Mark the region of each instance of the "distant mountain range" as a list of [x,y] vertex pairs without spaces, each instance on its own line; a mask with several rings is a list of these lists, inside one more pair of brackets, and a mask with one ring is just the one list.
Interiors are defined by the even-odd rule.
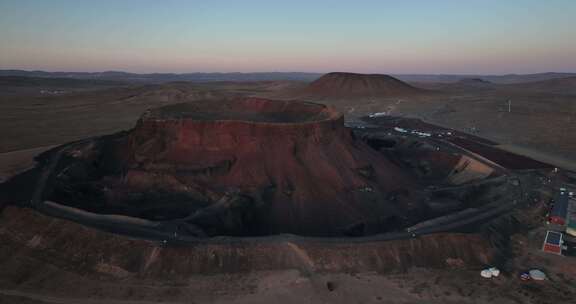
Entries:
[[[158,73],[140,74],[117,71],[97,72],[56,72],[36,71],[14,70],[0,70],[0,76],[16,76],[50,78],[63,78],[99,80],[138,83],[158,83],[180,81],[210,82],[215,81],[274,81],[279,80],[314,81],[323,75],[323,73],[289,72],[221,73]],[[447,74],[390,74],[403,81],[410,82],[425,82],[448,83],[455,82],[465,79],[473,78],[500,84],[506,84],[541,81],[576,76],[576,73],[560,73],[551,72],[547,73],[525,74],[489,75],[469,75]]]
[[201,82],[224,81],[259,81],[282,80],[312,81],[320,77],[323,74],[317,73],[291,72],[270,72],[248,73],[184,73],[180,74],[172,73],[160,73],[140,74],[117,71],[97,72],[54,72],[36,71],[14,70],[0,70],[0,76],[17,76],[32,77],[55,78],[89,79],[94,80],[103,80],[127,82],[154,83],[158,83],[180,81],[194,81]]
[[128,84],[127,82],[104,79],[86,79],[78,78],[56,77],[42,77],[20,76],[6,76],[0,75],[0,87],[10,86],[11,87],[36,87],[40,86],[47,87],[65,87],[67,88],[93,86],[95,87],[100,86],[119,86]]
[[406,82],[424,82],[447,83],[452,83],[472,79],[489,82],[497,84],[508,84],[530,82],[543,81],[553,79],[564,78],[576,76],[576,73],[566,73],[549,72],[545,73],[525,74],[486,75],[472,75],[468,74],[464,75],[454,74],[415,74],[391,75]]

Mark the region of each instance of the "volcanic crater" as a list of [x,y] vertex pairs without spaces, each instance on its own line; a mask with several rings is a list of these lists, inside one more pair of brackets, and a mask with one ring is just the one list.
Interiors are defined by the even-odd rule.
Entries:
[[332,237],[364,236],[403,231],[413,225],[431,218],[489,202],[489,195],[475,195],[473,201],[466,195],[471,191],[479,192],[473,186],[431,194],[427,189],[432,184],[459,185],[470,181],[498,175],[494,170],[463,156],[436,151],[433,146],[406,139],[377,140],[374,134],[361,135],[344,126],[343,116],[332,108],[324,105],[298,101],[280,101],[252,97],[216,101],[210,100],[170,105],[146,111],[131,130],[110,135],[88,139],[59,147],[40,156],[49,177],[41,187],[41,195],[35,207],[45,213],[70,219],[115,232],[137,233],[154,238],[200,238],[216,236],[262,236],[288,233],[303,236]]

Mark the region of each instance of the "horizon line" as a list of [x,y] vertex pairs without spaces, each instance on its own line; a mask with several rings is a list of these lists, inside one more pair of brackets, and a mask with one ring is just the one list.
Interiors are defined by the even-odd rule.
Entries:
[[324,74],[340,72],[347,73],[365,74],[398,75],[460,75],[483,76],[494,76],[517,75],[549,74],[576,74],[576,71],[571,72],[565,71],[550,71],[521,73],[514,72],[504,73],[475,73],[471,72],[461,73],[444,73],[440,72],[430,73],[421,72],[403,73],[397,73],[393,72],[389,73],[381,72],[376,73],[372,72],[367,73],[365,72],[347,71],[335,70],[330,72],[308,71],[280,71],[276,70],[272,71],[252,71],[248,72],[232,71],[223,72],[219,71],[204,71],[182,72],[135,72],[127,70],[115,70],[93,71],[86,70],[78,71],[53,70],[33,69],[6,68],[0,68],[0,71],[13,71],[34,72],[57,73],[88,73],[92,74],[105,73],[121,73],[141,75],[154,74],[171,74],[175,75],[196,74],[253,74],[276,73],[291,73],[314,74]]

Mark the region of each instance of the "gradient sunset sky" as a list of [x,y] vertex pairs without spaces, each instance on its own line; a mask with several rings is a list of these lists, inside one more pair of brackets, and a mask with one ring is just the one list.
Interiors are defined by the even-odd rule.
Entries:
[[413,0],[375,1],[362,0],[336,1],[292,0],[288,1],[258,0],[37,0],[0,0],[0,69],[33,69],[53,71],[95,71],[118,70],[137,72],[214,72],[302,71],[317,72],[342,71],[380,73],[473,73],[492,74],[548,72],[576,72],[576,0]]

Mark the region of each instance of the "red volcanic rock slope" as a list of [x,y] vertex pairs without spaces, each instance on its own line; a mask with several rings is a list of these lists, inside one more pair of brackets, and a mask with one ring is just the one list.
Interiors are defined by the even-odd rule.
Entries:
[[126,181],[131,187],[154,188],[165,191],[194,193],[199,199],[217,204],[232,193],[246,196],[257,203],[256,213],[250,221],[256,234],[291,233],[310,235],[335,235],[354,228],[369,232],[371,225],[382,227],[402,220],[412,206],[406,201],[413,201],[414,183],[396,166],[364,143],[355,139],[343,123],[343,116],[330,107],[311,103],[287,101],[274,101],[258,98],[248,98],[218,102],[212,101],[173,105],[154,110],[145,114],[129,134],[126,148],[128,152]]
[[302,95],[317,98],[329,98],[340,97],[344,98],[371,97],[384,97],[407,96],[422,94],[427,91],[412,86],[391,76],[380,74],[362,74],[338,72],[335,72],[326,74],[310,84],[303,90]]

